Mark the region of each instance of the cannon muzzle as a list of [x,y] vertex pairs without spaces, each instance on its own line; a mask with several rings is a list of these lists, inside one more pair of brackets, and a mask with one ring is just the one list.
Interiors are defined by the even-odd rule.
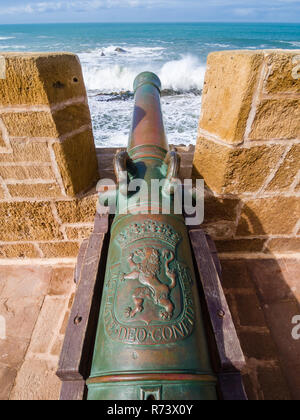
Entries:
[[177,176],[180,165],[180,158],[175,150],[169,150],[164,128],[160,102],[161,82],[154,73],[141,73],[134,82],[135,102],[132,126],[127,151],[119,153],[115,160],[115,168],[122,194],[127,196],[129,213],[123,214],[119,207],[111,229],[111,237],[96,340],[90,377],[88,381],[88,400],[216,400],[216,379],[212,371],[201,310],[191,250],[184,217],[173,212],[161,214],[161,197],[151,199],[152,195],[142,189],[128,195],[126,188],[130,181],[140,179],[151,189],[153,180],[167,181],[159,191],[161,195],[173,196],[169,187]]

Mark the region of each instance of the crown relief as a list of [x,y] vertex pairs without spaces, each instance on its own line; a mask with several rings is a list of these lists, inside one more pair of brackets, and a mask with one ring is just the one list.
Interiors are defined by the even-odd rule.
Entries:
[[168,243],[175,248],[181,239],[181,235],[176,232],[170,225],[156,222],[151,220],[148,220],[141,224],[136,223],[132,223],[121,232],[117,238],[117,240],[122,248],[124,248],[131,243],[137,240],[147,238],[153,238],[157,240],[161,239],[162,240]]

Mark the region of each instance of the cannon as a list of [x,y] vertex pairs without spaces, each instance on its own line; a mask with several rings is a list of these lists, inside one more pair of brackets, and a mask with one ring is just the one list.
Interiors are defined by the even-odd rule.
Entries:
[[[169,148],[165,133],[160,101],[161,82],[154,73],[145,72],[139,75],[134,82],[135,101],[132,125],[127,151],[118,153],[115,159],[115,171],[119,186],[117,208],[112,226],[99,319],[90,376],[87,382],[89,400],[213,400],[217,399],[216,387],[217,383],[211,364],[188,234],[183,215],[176,213],[171,204],[169,213],[163,212],[163,198],[168,199],[172,205],[174,198],[174,185],[180,166],[180,158],[176,151]],[[128,182],[142,179],[149,189],[139,188],[128,193]],[[151,190],[154,180],[164,181],[154,199]],[[126,213],[122,208],[122,198],[126,198]]]

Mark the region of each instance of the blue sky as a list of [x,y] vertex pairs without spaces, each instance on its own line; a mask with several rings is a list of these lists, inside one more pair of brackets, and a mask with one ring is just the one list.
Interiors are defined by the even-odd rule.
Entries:
[[144,22],[191,21],[264,22],[300,22],[300,0],[169,0],[48,0],[0,0],[0,23],[36,23],[73,22],[121,22],[140,21]]

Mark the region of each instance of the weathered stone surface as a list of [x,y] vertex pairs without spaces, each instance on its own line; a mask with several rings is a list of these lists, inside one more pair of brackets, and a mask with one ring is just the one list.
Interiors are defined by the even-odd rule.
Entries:
[[44,163],[49,162],[50,164],[51,159],[47,142],[35,142],[32,140],[27,140],[25,139],[21,141],[17,140],[11,140],[12,153],[0,153],[0,162],[27,162],[29,161],[34,162],[42,162]]
[[29,339],[28,341],[23,338],[12,337],[8,337],[4,340],[0,340],[0,367],[2,363],[3,364],[11,368],[16,369],[20,368],[24,360],[27,349],[29,344]]
[[45,240],[62,239],[62,234],[52,212],[50,204],[45,202],[28,202],[27,201],[10,203],[2,202],[0,204],[0,219],[2,222],[0,226],[0,236],[3,241],[12,241]]
[[58,212],[58,214],[63,223],[86,223],[90,222],[93,223],[95,218],[96,210],[97,195],[93,195],[84,198],[80,200],[64,201],[60,201],[56,203],[56,207]]
[[56,179],[51,166],[25,166],[17,165],[15,166],[0,166],[0,175],[3,179],[7,180],[8,179],[16,180],[35,179],[52,180]]
[[204,178],[208,187],[216,193],[228,193],[237,194],[245,192],[254,192],[259,190],[282,155],[285,149],[283,146],[264,146],[248,148],[238,148],[234,149],[215,143],[204,138],[199,138],[196,148],[193,173],[196,178]]
[[45,258],[71,257],[77,257],[79,252],[79,243],[77,242],[65,242],[61,241],[63,242],[51,243],[40,243],[39,246]]
[[300,144],[298,144],[293,146],[287,155],[283,163],[266,189],[272,191],[284,190],[289,189],[300,169]]
[[4,140],[3,135],[0,129],[0,148],[5,148],[6,146],[6,144]]
[[17,375],[17,370],[11,368],[0,364],[0,400],[3,401],[7,401],[9,398],[12,389],[14,384],[15,379]]
[[64,337],[62,336],[58,336],[51,350],[51,355],[59,357],[61,353],[62,348],[64,341]]
[[13,113],[12,111],[1,115],[8,132],[11,137],[19,137],[44,138],[48,137],[53,138],[58,138],[63,135],[78,129],[85,125],[91,124],[90,112],[86,103],[68,106],[53,113],[49,108],[48,112],[44,111],[40,112],[33,111]]
[[[266,92],[270,94],[285,93],[291,93],[298,94],[300,93],[299,84],[299,79],[294,77],[294,70],[297,64],[300,64],[300,50],[290,51],[283,50],[285,51],[277,51],[271,52],[267,54],[266,63],[268,66],[268,76],[264,88]],[[298,57],[297,63],[295,58]]]
[[67,139],[62,143],[55,143],[53,147],[64,185],[68,195],[73,196],[88,189],[90,187],[99,179],[98,167],[93,136],[91,129],[81,133]]
[[265,327],[266,323],[263,311],[259,301],[255,293],[247,294],[238,294],[238,292],[235,296],[239,317],[240,323],[241,326],[256,327]]
[[60,136],[66,133],[68,133],[78,129],[83,126],[91,124],[91,117],[90,113],[89,108],[85,102],[81,104],[77,104],[68,106],[53,113],[53,118],[56,128],[57,132]]
[[[24,346],[18,345],[24,356],[26,350],[38,316],[43,300],[42,296],[34,297],[28,297],[16,298],[12,297],[4,300],[1,293],[0,306],[0,314],[5,318],[6,324],[6,334],[10,340],[10,346],[12,350],[14,346],[13,341],[20,340],[27,344]],[[18,355],[8,354],[7,358],[19,357]],[[4,352],[0,357],[0,363],[3,362],[2,357],[4,357]],[[14,351],[17,352],[17,347]],[[6,363],[8,364],[8,359]]]
[[300,239],[299,237],[297,238],[280,238],[270,239],[267,244],[267,251],[272,252],[291,253],[295,253],[300,251]]
[[205,214],[205,223],[215,222],[220,220],[229,221],[235,221],[237,216],[237,207],[239,203],[239,199],[224,199],[212,196],[205,196],[205,206],[204,210]]
[[254,287],[251,281],[250,273],[247,264],[247,260],[239,260],[233,259],[235,260],[221,260],[222,270],[222,284],[225,289],[244,289],[254,291]]
[[264,400],[275,401],[287,400],[291,400],[291,395],[289,391],[288,387],[281,370],[279,367],[270,367],[264,366],[266,367],[258,367],[258,379],[263,395]]
[[66,228],[66,232],[69,240],[83,240],[89,237],[91,234],[93,230],[93,226],[89,227],[70,227]]
[[39,316],[35,327],[32,336],[31,342],[29,348],[29,354],[36,353],[40,354],[43,353],[48,353],[52,339],[59,331],[62,320],[64,313],[66,302],[65,298],[57,297],[52,297],[46,296]]
[[263,249],[266,240],[264,239],[258,239],[254,238],[252,239],[220,240],[215,241],[218,252],[223,253],[233,253],[254,252],[261,252]]
[[201,128],[221,138],[229,143],[239,143],[243,140],[247,122],[252,103],[254,91],[257,85],[259,75],[264,56],[263,52],[247,51],[225,51],[210,54],[208,58],[207,69],[203,93],[202,112],[200,123]]
[[12,197],[31,198],[41,199],[58,198],[63,196],[61,189],[59,185],[54,183],[45,184],[30,184],[32,185],[24,184],[14,184],[8,185],[9,192]]
[[270,334],[266,333],[250,332],[245,332],[239,331],[238,335],[241,342],[242,348],[245,354],[249,358],[254,358],[258,360],[277,360],[277,351],[274,343]]
[[235,222],[224,221],[220,220],[221,221],[217,221],[209,223],[202,224],[201,227],[208,235],[210,235],[213,240],[228,239],[232,239],[234,236],[236,230],[236,226]]
[[16,380],[16,383],[10,397],[11,400],[58,400],[59,398],[61,386],[61,382],[55,373],[57,368],[56,363],[51,361],[35,360],[26,360],[18,373]]
[[4,105],[29,104],[48,104],[59,103],[71,98],[85,96],[86,92],[79,60],[76,55],[65,53],[2,53],[1,55],[6,57],[6,79],[0,80],[0,104]]
[[74,267],[56,267],[58,268],[53,268],[53,270],[51,274],[50,286],[49,291],[49,295],[68,295],[74,286]]
[[249,138],[257,141],[261,140],[282,139],[296,139],[300,137],[300,99],[292,99],[285,98],[281,99],[268,99],[261,101],[258,107]]
[[247,201],[244,205],[242,212],[241,217],[237,231],[237,235],[242,236],[274,234],[291,234],[299,218],[300,210],[300,197],[269,197],[271,198],[266,198]]
[[4,199],[5,197],[5,193],[4,189],[0,186],[0,199]]
[[289,301],[282,301],[271,303],[265,306],[264,312],[275,343],[279,351],[280,358],[291,365],[299,365],[300,344],[300,340],[295,340],[292,335],[292,331],[293,327],[292,320],[296,315],[300,315],[300,304],[294,300]]
[[38,258],[41,256],[40,255],[37,250],[34,246],[33,244],[19,243],[17,244],[9,245],[11,244],[0,245],[0,258]]
[[56,127],[52,118],[51,112],[32,112],[28,112],[16,113],[8,113],[2,114],[2,118],[10,136],[13,137],[29,137],[33,138],[46,137],[55,138],[59,137]]
[[255,259],[246,261],[247,268],[252,280],[256,287],[260,301],[266,305],[277,302],[290,300],[295,300],[295,295],[300,294],[299,276],[300,268],[300,264],[299,260],[280,260],[272,258],[268,259],[256,260]]
[[0,298],[4,300],[11,299],[24,299],[25,297],[32,298],[40,297],[46,294],[49,286],[51,273],[51,267],[43,266],[14,266],[10,265],[8,266],[0,266]]

